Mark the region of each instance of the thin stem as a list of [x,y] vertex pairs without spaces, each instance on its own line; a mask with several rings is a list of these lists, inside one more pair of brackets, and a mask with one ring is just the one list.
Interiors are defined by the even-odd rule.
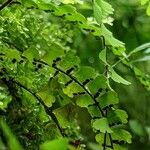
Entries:
[[131,51],[128,55],[126,53],[125,55],[127,56],[125,56],[117,61],[117,62],[112,65],[112,69],[113,68],[121,62],[126,59],[127,60],[129,60],[129,58],[134,52],[135,51]]
[[[86,89],[84,85],[81,85],[83,84],[79,82],[76,78],[69,74],[68,74],[64,71],[54,65],[53,67],[52,65],[53,68],[62,73],[69,77],[71,79],[81,87],[83,88],[86,93],[90,96],[98,108],[101,113],[102,117],[106,116],[105,115],[100,106],[98,104],[97,106],[97,101],[96,100],[90,92]],[[109,147],[113,148],[113,143],[112,138],[110,133],[109,132],[110,143],[111,141],[111,146]],[[34,60],[48,66],[50,66],[50,65],[43,61],[39,60]],[[106,66],[106,77],[108,74],[108,66]],[[105,46],[105,40],[103,37],[104,42],[103,40]],[[106,144],[103,145],[105,145],[104,147],[106,148],[107,147]],[[104,141],[104,143],[107,143],[105,141]],[[107,134],[107,133],[108,132],[104,133]],[[103,139],[106,140],[106,138]],[[106,114],[107,116],[107,113]]]
[[13,0],[8,0],[1,5],[0,6],[0,11],[9,5]]
[[[106,144],[107,140],[107,130],[104,135],[103,150],[106,150],[106,146],[107,142]],[[105,116],[106,118],[107,116],[107,109],[106,107]]]
[[67,73],[65,72],[64,71],[60,69],[55,66],[52,68],[56,68],[55,69],[69,77],[75,82],[83,88],[86,93],[90,96],[98,108],[102,115],[103,117],[104,115],[104,114],[100,106],[98,104],[97,106],[97,101],[96,100],[90,92],[86,89],[84,85],[81,85],[83,84],[79,82],[76,78],[69,74],[65,74]]
[[[109,79],[109,73],[108,66],[106,63],[105,68],[105,75],[107,79],[108,81]],[[107,59],[107,52],[105,40],[104,36],[102,36],[103,42],[103,48],[106,49],[106,61]],[[107,138],[106,140],[107,132],[105,132],[104,139],[104,146],[103,150],[107,149],[106,148],[106,142]],[[108,133],[111,145],[112,150],[113,148],[113,142],[112,137],[110,133]],[[107,108],[106,110],[105,117],[107,117]]]
[[111,134],[109,132],[109,137],[112,150],[113,148],[114,150],[113,141]]
[[102,38],[103,49],[107,48],[106,47],[105,39],[104,36],[101,36]]
[[[101,114],[104,118],[104,114],[100,106],[96,104],[99,103],[97,101],[91,93],[87,90],[83,84],[79,82],[76,78],[71,75],[66,73],[66,72],[55,66],[53,66],[53,68],[64,74],[74,81],[75,82],[81,87],[83,88],[81,89],[85,89],[84,90],[91,98],[94,102],[95,104],[98,108],[101,113]],[[45,65],[50,66],[50,65],[45,62],[44,62],[40,60],[36,60],[39,62]]]
[[106,144],[107,138],[106,140],[107,136],[107,132],[105,132],[104,137],[103,150],[106,150]]
[[11,81],[20,87],[27,91],[37,99],[39,103],[43,106],[46,112],[52,119],[55,123],[60,132],[63,137],[65,136],[65,135],[61,127],[57,118],[53,112],[52,112],[51,108],[47,107],[41,98],[36,94],[30,90],[30,89],[23,85],[19,82],[13,80]]

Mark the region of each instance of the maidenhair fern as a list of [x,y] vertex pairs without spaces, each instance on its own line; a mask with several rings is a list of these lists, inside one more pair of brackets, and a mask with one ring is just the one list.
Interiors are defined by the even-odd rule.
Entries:
[[[131,136],[129,132],[125,130],[124,124],[128,123],[128,116],[126,112],[118,108],[119,99],[117,94],[113,89],[110,83],[110,80],[127,85],[131,84],[118,74],[114,67],[110,64],[108,59],[109,51],[112,51],[115,55],[125,59],[124,44],[113,37],[113,35],[106,27],[105,21],[114,11],[111,5],[107,2],[103,0],[94,0],[92,3],[93,13],[92,17],[93,21],[89,21],[79,10],[78,5],[83,5],[84,1],[67,1],[23,0],[9,2],[11,4],[6,7],[1,6],[1,11],[0,20],[1,20],[0,39],[0,99],[1,121],[0,128],[4,136],[3,138],[8,140],[4,145],[13,150],[12,143],[6,132],[7,126],[3,120],[6,120],[18,137],[23,146],[28,149],[38,149],[40,146],[40,150],[57,149],[65,150],[70,149],[87,149],[89,143],[82,136],[76,115],[81,112],[75,111],[81,106],[81,111],[86,109],[90,116],[91,124],[91,128],[94,132],[96,141],[98,144],[98,149],[108,150],[109,149],[119,150],[124,149],[127,143],[131,143]],[[77,29],[84,34],[90,34],[101,39],[99,59],[100,63],[104,66],[104,71],[100,73],[92,67],[82,65],[80,59],[77,55],[76,51],[72,45],[74,37],[74,33]],[[135,74],[138,74],[138,70],[134,68]],[[126,65],[130,66],[128,63],[124,62]],[[18,127],[20,123],[23,127]],[[22,133],[20,134],[20,129]]]

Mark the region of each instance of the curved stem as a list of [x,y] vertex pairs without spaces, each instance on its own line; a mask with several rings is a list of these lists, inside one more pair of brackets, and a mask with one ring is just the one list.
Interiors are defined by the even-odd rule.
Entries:
[[79,82],[76,78],[69,74],[65,74],[67,73],[65,72],[64,71],[60,69],[55,66],[52,68],[56,68],[55,69],[69,77],[81,87],[83,88],[81,89],[85,89],[84,90],[91,98],[94,102],[95,104],[98,108],[102,115],[103,117],[104,115],[104,114],[100,106],[96,104],[98,103],[91,93],[87,90],[83,84]]
[[[81,87],[91,98],[94,102],[95,104],[98,108],[101,113],[101,114],[104,118],[104,113],[101,108],[97,103],[99,103],[97,101],[91,93],[87,90],[83,84],[78,81],[75,77],[71,75],[66,73],[66,72],[55,66],[52,66],[53,68],[62,73],[69,77],[71,79]],[[45,62],[44,62],[40,60],[36,60],[36,61],[48,66],[51,66]]]
[[1,5],[0,6],[0,11],[10,4],[13,0],[8,0]]
[[[64,71],[57,67],[56,66],[55,64],[54,66],[52,65],[53,68],[62,73],[66,75],[67,76],[81,87],[83,88],[81,89],[85,89],[84,90],[91,98],[94,102],[95,104],[98,108],[103,118],[104,116],[105,118],[105,115],[103,111],[99,105],[97,101],[91,93],[87,90],[83,84],[78,81],[75,77],[69,74],[68,74]],[[46,65],[50,67],[50,65],[43,61],[39,60],[34,60],[36,61],[45,65]],[[113,141],[110,133],[109,132],[110,143],[111,141],[111,146],[110,146],[113,150]],[[106,66],[106,77],[108,74],[108,66]],[[105,47],[105,40],[103,36],[104,44]],[[107,147],[106,144],[105,144],[104,145],[105,149]],[[105,133],[105,137],[106,136],[107,133]],[[104,140],[108,140],[105,138],[104,138]],[[104,141],[104,143],[107,143],[105,141]]]
[[27,87],[23,85],[19,82],[12,80],[13,84],[14,83],[28,92],[35,97],[38,101],[44,108],[46,112],[52,119],[55,123],[60,132],[63,137],[65,137],[66,136],[63,131],[56,116],[55,115],[52,111],[50,107],[46,106],[42,99],[36,94],[28,88]]

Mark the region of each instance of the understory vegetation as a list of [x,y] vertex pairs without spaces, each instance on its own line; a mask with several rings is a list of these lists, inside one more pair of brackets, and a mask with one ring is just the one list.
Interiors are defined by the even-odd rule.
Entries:
[[150,0],[116,0],[112,1],[108,0],[0,0],[0,150],[92,150],[150,150],[150,113],[149,109],[150,103],[150,19]]

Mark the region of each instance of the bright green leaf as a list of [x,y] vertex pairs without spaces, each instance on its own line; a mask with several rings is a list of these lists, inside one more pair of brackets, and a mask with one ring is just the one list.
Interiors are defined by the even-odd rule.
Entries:
[[64,94],[65,94],[72,98],[74,97],[74,93],[84,92],[84,90],[76,83],[74,82],[72,83],[66,87],[64,88],[63,89]]
[[105,89],[107,86],[107,80],[105,76],[103,75],[98,75],[94,80],[90,81],[91,82],[87,84],[89,85],[87,85],[92,94],[96,94],[97,93],[99,89]]
[[111,133],[112,133],[112,131],[110,127],[109,128],[109,124],[107,118],[102,118],[100,119],[96,119],[93,123],[92,125],[94,129],[99,130],[101,131],[99,132],[106,133],[104,132]]
[[95,69],[92,69],[94,68],[87,66],[83,66],[85,67],[82,67],[78,70],[80,71],[77,71],[74,75],[80,82],[84,82],[86,79],[90,79],[95,77],[97,73],[96,73]]
[[94,7],[93,5],[94,12],[94,16],[98,24],[101,25],[102,21],[102,19],[106,19],[111,13],[112,15],[114,10],[110,4],[103,0],[94,0]]
[[98,3],[94,0],[94,7],[93,5],[94,12],[94,16],[97,22],[97,23],[101,24],[102,22],[102,11],[101,7],[99,7]]
[[58,139],[50,141],[48,141],[44,143],[40,146],[40,150],[50,150],[48,149],[57,150],[67,150],[68,148],[68,140],[64,138],[60,139]]
[[76,112],[75,107],[72,106],[74,105],[69,104],[67,105],[66,105],[63,107],[58,108],[54,110],[54,114],[55,114],[58,120],[62,127],[65,127],[63,128],[70,126],[71,124],[72,123],[73,123],[76,118],[75,115],[76,117]]
[[75,4],[76,2],[76,0],[60,0],[63,2],[61,3],[68,4]]
[[126,85],[130,85],[131,83],[126,80],[116,73],[112,67],[109,67],[109,72],[110,70],[111,75],[110,75],[112,79],[116,82],[121,83]]
[[65,13],[65,15],[69,13],[72,14],[76,12],[76,8],[70,5],[62,5],[64,6],[60,6],[56,12],[55,10],[55,15],[59,16],[63,16]]
[[106,44],[110,45],[114,47],[124,47],[124,43],[120,41],[113,37],[112,31],[111,33],[107,28],[106,28],[104,24],[101,25],[102,35],[104,36]]
[[[104,143],[104,139],[105,133],[98,133],[95,137],[96,141],[101,145],[105,144]],[[106,135],[106,144],[109,145],[110,143],[109,135],[107,133]]]
[[109,91],[100,97],[99,98],[100,106],[103,108],[110,105],[117,104],[119,103],[119,101],[117,93],[113,91]]
[[129,132],[123,129],[114,128],[113,130],[112,128],[113,133],[112,134],[112,138],[113,140],[124,141],[128,143],[131,143],[132,136],[131,135]]
[[127,146],[123,146],[118,144],[113,144],[114,148],[114,150],[128,150],[128,147]]
[[119,123],[126,123],[129,121],[127,120],[128,116],[127,114],[124,110],[118,109],[114,110],[113,110],[109,112],[108,113],[108,117],[107,115],[109,123],[109,124],[121,122]]
[[93,104],[93,101],[89,95],[82,95],[80,96],[76,99],[76,101],[77,105],[81,107],[89,107],[87,106]]
[[89,113],[92,117],[102,117],[102,116],[97,106],[93,105],[91,106],[90,106],[87,108]]
[[37,94],[41,97],[45,104],[49,107],[53,106],[52,105],[55,101],[56,100],[55,97],[54,97],[50,87],[48,86],[44,87],[43,86],[42,90],[40,90]]
[[104,49],[99,53],[99,57],[101,61],[102,60],[105,64],[107,64],[106,55],[106,49]]

